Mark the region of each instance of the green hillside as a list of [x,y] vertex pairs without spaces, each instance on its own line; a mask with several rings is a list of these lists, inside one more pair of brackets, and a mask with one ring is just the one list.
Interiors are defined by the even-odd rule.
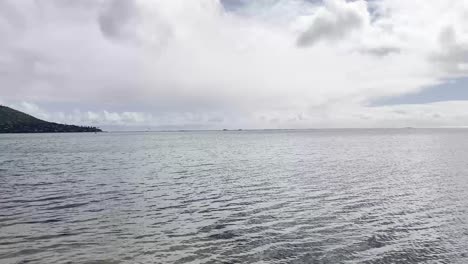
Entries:
[[95,127],[88,127],[71,125],[67,125],[49,122],[36,118],[30,115],[24,113],[5,106],[0,106],[0,133],[41,133],[64,132],[101,132],[103,131]]

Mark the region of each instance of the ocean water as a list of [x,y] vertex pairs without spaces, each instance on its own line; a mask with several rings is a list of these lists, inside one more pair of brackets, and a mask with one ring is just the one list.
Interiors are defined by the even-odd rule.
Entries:
[[468,263],[468,129],[381,129],[377,130],[332,130],[118,133],[84,134],[22,134],[0,135],[0,263]]

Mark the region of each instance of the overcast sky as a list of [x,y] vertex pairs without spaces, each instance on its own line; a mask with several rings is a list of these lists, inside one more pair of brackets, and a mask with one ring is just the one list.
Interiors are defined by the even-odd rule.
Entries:
[[13,107],[47,120],[65,123],[89,124],[112,129],[155,129],[286,128],[353,127],[423,127],[468,126],[468,0],[381,0],[367,1],[323,0],[26,0],[0,0],[0,103]]

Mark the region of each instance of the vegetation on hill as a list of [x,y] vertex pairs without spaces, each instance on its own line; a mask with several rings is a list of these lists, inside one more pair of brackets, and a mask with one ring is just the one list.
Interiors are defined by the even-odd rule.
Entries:
[[0,133],[41,133],[64,132],[102,132],[102,130],[96,127],[82,126],[68,125],[49,122],[36,118],[30,115],[24,113],[5,106],[0,105]]

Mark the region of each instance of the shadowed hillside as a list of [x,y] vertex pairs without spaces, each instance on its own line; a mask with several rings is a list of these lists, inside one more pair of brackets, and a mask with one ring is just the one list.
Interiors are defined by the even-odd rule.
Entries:
[[71,125],[67,125],[49,122],[42,120],[36,118],[30,115],[24,113],[5,106],[0,106],[0,133],[40,133],[63,132],[103,132],[99,128],[93,127],[88,127]]

